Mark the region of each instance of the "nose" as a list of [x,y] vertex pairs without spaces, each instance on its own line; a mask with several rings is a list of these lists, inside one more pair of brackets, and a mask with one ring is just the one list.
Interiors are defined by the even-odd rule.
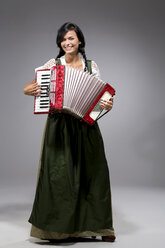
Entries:
[[69,45],[70,44],[70,40],[68,38],[65,43],[65,45]]

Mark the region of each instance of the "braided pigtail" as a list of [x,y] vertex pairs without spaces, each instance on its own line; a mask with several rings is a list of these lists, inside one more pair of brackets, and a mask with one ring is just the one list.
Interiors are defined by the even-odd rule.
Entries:
[[81,53],[83,57],[85,62],[85,66],[84,71],[87,71],[88,66],[87,65],[87,59],[86,55],[85,50],[82,46],[81,48],[81,43],[79,47],[79,52]]
[[62,57],[65,53],[62,49],[61,47],[59,53],[56,58],[56,59]]

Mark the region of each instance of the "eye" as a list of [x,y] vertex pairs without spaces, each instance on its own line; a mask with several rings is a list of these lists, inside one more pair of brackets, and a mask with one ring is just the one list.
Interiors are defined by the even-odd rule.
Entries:
[[74,37],[69,37],[69,40],[74,40]]

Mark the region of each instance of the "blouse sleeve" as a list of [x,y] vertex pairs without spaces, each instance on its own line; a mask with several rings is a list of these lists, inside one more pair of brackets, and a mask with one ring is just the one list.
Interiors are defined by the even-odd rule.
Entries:
[[44,69],[49,69],[53,66],[55,65],[55,59],[53,58],[48,61],[43,65],[39,67],[35,68],[35,73],[37,70]]
[[95,76],[100,78],[100,73],[99,69],[97,65],[93,60],[91,65],[92,67],[92,74]]

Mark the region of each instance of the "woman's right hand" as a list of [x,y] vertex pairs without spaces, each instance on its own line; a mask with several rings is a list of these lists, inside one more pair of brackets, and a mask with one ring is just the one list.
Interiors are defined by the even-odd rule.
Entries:
[[27,84],[24,88],[24,93],[25,95],[36,96],[40,96],[41,91],[41,87],[36,81],[36,79],[33,80],[33,81]]

